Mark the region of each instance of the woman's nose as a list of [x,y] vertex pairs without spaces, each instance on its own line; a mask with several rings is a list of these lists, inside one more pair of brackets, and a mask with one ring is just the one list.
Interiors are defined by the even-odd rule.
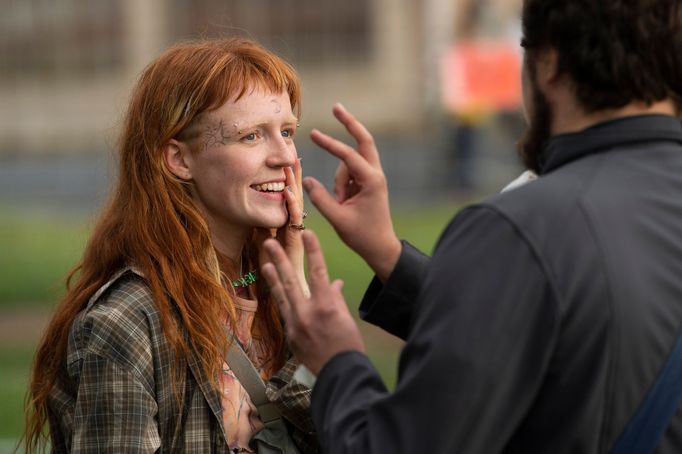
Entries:
[[269,165],[276,167],[284,167],[293,166],[297,156],[295,147],[291,141],[280,136],[271,142],[271,150],[269,150]]

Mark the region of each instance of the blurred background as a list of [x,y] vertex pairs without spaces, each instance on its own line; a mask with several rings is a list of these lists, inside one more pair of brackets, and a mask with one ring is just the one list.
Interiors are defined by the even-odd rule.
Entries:
[[[0,0],[0,277],[0,452],[10,451],[23,427],[23,399],[32,353],[52,309],[63,293],[64,279],[82,252],[92,221],[116,178],[116,138],[131,87],[145,65],[166,47],[180,40],[238,35],[252,37],[289,60],[299,72],[303,85],[303,115],[297,143],[306,174],[314,175],[330,187],[337,163],[311,144],[306,134],[313,126],[349,140],[330,115],[333,103],[340,101],[369,127],[379,144],[399,234],[430,252],[446,222],[466,203],[497,191],[522,170],[515,152],[516,141],[523,128],[519,74],[520,0],[79,0]],[[339,242],[322,218],[311,209],[310,225],[323,237],[332,275],[344,278],[349,306],[356,308],[372,273]],[[400,341],[362,324],[371,356],[389,387],[394,386]]]

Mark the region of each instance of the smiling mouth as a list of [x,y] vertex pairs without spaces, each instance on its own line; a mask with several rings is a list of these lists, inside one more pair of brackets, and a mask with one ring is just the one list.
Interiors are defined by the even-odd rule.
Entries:
[[260,192],[282,192],[285,187],[285,182],[274,182],[272,183],[268,183],[253,185],[252,188]]

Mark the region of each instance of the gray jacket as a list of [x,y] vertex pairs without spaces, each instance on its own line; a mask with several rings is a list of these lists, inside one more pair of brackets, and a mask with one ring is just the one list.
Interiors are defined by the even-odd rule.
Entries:
[[[396,391],[389,394],[365,356],[355,352],[338,355],[322,369],[312,394],[313,417],[326,453],[350,453],[607,453],[655,380],[682,326],[682,128],[677,118],[651,114],[603,123],[580,132],[553,137],[542,155],[542,178],[461,211],[445,230],[430,260],[406,244],[399,262],[385,286],[374,280],[360,308],[364,318],[405,339]],[[682,411],[678,411],[657,452],[682,453]]]

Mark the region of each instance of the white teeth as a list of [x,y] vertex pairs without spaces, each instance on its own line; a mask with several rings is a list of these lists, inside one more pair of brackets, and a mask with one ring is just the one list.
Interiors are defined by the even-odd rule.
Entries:
[[267,183],[255,185],[254,188],[255,190],[260,191],[280,192],[284,190],[285,186],[284,182],[277,182],[273,183]]

